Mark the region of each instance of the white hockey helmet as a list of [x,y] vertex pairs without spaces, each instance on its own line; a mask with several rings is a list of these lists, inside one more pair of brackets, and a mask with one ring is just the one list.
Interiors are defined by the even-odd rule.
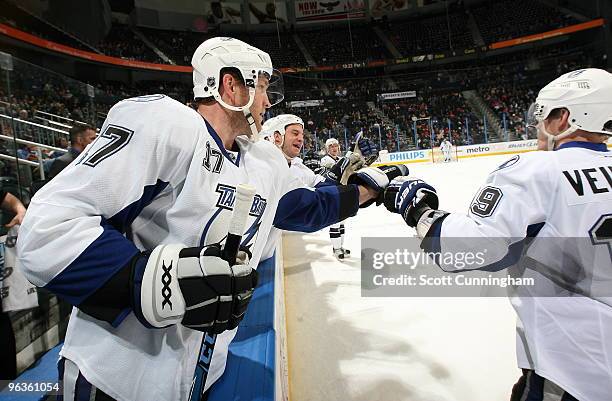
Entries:
[[[567,73],[554,80],[540,90],[535,103],[530,106],[528,113],[528,128],[537,129],[539,135],[544,136],[548,143],[548,149],[553,150],[557,141],[570,135],[577,130],[583,130],[588,132],[612,135],[612,74],[604,70],[593,68],[588,68]],[[569,112],[569,128],[563,132],[553,136],[545,130],[543,121],[549,116],[553,109],[566,108]]]
[[[284,98],[281,73],[273,69],[272,62],[268,53],[237,39],[226,37],[217,37],[206,40],[198,47],[192,57],[194,93],[194,99],[213,97],[220,105],[230,110],[243,112],[249,124],[253,140],[257,140],[257,131],[254,119],[249,109],[253,103],[258,80],[262,77],[268,78],[269,84],[267,95],[272,106],[281,102]],[[246,104],[239,106],[232,106],[223,101],[219,92],[219,88],[221,77],[221,71],[225,68],[232,68],[239,72],[249,92],[249,99]]]
[[325,145],[325,150],[328,151],[330,146],[331,146],[335,144],[339,146],[339,143],[337,139],[333,138],[330,138],[326,140]]
[[[269,119],[263,124],[260,135],[265,138],[273,138],[276,131],[280,133],[282,139],[280,146],[284,143],[284,137],[286,128],[291,125],[298,124],[304,129],[304,124],[302,119],[296,115],[290,114],[282,114]],[[272,139],[272,143],[274,140]]]
[[268,137],[274,137],[274,133],[277,132],[282,136],[283,140],[282,145],[285,139],[285,129],[289,126],[295,124],[300,124],[304,129],[304,121],[296,115],[292,114],[281,114],[267,120],[261,128],[260,135],[265,138]]

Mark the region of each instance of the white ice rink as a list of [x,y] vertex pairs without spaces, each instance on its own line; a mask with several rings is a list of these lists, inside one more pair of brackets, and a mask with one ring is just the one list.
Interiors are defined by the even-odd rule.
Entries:
[[[412,230],[405,225],[399,216],[390,214],[382,206],[364,209],[346,222],[346,247],[352,250],[352,258],[345,262],[338,262],[332,255],[327,230],[309,235],[287,234],[283,237],[286,295],[290,391],[292,401],[360,400],[365,401],[507,401],[512,387],[519,375],[515,360],[515,314],[506,298],[362,298],[360,291],[360,241],[362,236],[413,236]],[[511,156],[495,156],[463,160],[456,163],[429,165],[410,165],[411,173],[425,180],[437,189],[443,210],[465,213],[473,196],[488,174]]]

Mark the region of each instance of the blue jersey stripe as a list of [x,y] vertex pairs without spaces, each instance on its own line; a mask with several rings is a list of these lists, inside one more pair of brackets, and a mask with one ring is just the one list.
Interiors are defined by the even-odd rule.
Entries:
[[356,185],[347,186],[330,186],[318,187],[314,190],[303,188],[295,189],[287,193],[280,199],[274,220],[274,226],[280,229],[303,232],[314,232],[356,214],[359,207],[359,193]]
[[[132,242],[125,238],[123,233],[148,204],[167,187],[168,182],[158,180],[156,184],[145,186],[141,197],[115,215],[108,219],[101,218],[100,224],[103,229],[102,234],[97,238],[68,266],[48,283],[45,288],[61,297],[73,305],[78,305],[103,285],[120,270],[128,264],[130,260],[140,252]],[[128,313],[122,313],[124,318]]]
[[128,240],[118,231],[104,219],[100,219],[103,230],[102,234],[91,243],[73,262],[47,284],[45,288],[61,297],[73,305],[78,305],[99,288],[128,263],[139,251],[133,243]]

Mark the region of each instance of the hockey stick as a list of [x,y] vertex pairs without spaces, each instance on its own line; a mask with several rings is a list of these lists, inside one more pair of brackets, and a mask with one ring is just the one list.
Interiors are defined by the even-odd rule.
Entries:
[[[242,238],[256,191],[254,187],[247,184],[241,184],[236,187],[234,207],[231,220],[229,224],[227,237],[222,252],[223,259],[227,261],[230,266],[234,266],[239,251]],[[205,333],[202,342],[189,397],[189,401],[199,401],[203,399],[205,385],[209,371],[217,336],[216,334]]]
[[240,245],[245,228],[256,191],[254,187],[247,184],[239,184],[236,189],[235,200],[232,217],[229,226],[228,233],[223,251],[223,257],[229,264],[231,266],[235,264]]

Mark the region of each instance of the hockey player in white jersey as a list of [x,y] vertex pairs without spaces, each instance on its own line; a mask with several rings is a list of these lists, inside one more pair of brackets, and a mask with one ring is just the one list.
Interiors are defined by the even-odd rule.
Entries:
[[337,139],[333,138],[328,138],[325,143],[325,150],[326,154],[321,160],[321,165],[326,168],[330,168],[339,160],[340,156],[340,145]]
[[[391,166],[385,169],[372,168],[362,168],[366,160],[357,153],[351,152],[339,159],[323,174],[316,174],[309,168],[304,165],[299,155],[304,144],[304,126],[303,121],[300,117],[290,114],[282,114],[266,121],[263,126],[260,135],[264,138],[274,143],[279,149],[287,161],[289,168],[289,180],[288,189],[307,188],[313,189],[331,185],[336,187],[345,176],[350,183],[363,183],[370,180],[376,180],[384,174],[389,180],[397,176],[409,174],[404,166]],[[272,256],[281,233],[280,229],[274,227],[271,231],[268,241],[263,253],[264,258]]]
[[440,150],[442,151],[444,158],[444,162],[450,162],[451,160],[452,143],[446,138],[444,138],[440,146]]
[[[23,270],[28,279],[74,305],[61,355],[60,369],[64,385],[64,400],[93,399],[185,401],[199,398],[223,373],[229,345],[248,305],[257,278],[253,268],[258,265],[271,226],[298,231],[314,231],[355,214],[360,204],[371,201],[388,183],[382,176],[376,188],[356,185],[331,186],[317,190],[297,189],[287,192],[287,162],[271,143],[256,140],[265,110],[283,98],[271,94],[276,75],[268,54],[243,42],[229,38],[211,38],[198,47],[192,58],[196,111],[160,94],[123,100],[111,109],[98,138],[69,166],[34,196],[24,219],[17,247]],[[231,266],[222,253],[235,198],[235,188],[242,183],[257,188],[236,263]]]
[[[289,167],[288,173],[291,181],[288,188],[313,187],[326,180],[324,176],[315,174],[302,163],[298,156],[303,145],[303,131],[304,125],[303,121],[300,117],[290,114],[284,114],[268,119],[263,125],[260,134],[263,138],[269,141],[279,148]],[[263,258],[267,258],[272,256],[276,248],[282,232],[279,228],[272,227],[268,240],[263,252]]]
[[[342,260],[350,256],[350,250],[343,248],[345,232],[345,226],[343,222],[329,227],[329,234],[334,256],[340,260]],[[325,143],[325,147],[326,155],[321,160],[321,165],[326,168],[331,168],[340,158],[340,145],[337,139],[333,138],[328,138]]]
[[[483,270],[492,271],[511,267],[511,271],[534,279],[535,286],[519,286],[509,296],[517,314],[517,359],[523,375],[513,389],[511,400],[560,400],[602,401],[611,399],[612,389],[612,230],[612,157],[605,144],[612,132],[612,74],[600,69],[584,69],[565,74],[545,86],[530,109],[531,127],[537,130],[538,148],[542,151],[514,156],[492,173],[473,199],[467,215],[439,210],[435,189],[417,178],[397,179],[387,187],[385,204],[391,210],[400,213],[408,225],[416,228],[417,236],[423,238],[421,247],[431,252],[461,252],[487,249]],[[459,270],[454,266],[437,261],[443,270],[454,272]]]
[[[293,181],[289,186],[293,188],[304,187],[314,188],[320,185],[338,185],[341,181],[354,173],[365,165],[365,157],[353,152],[347,152],[347,156],[341,157],[324,169],[321,174],[315,174],[311,169],[304,165],[303,161],[299,156],[304,145],[304,126],[303,121],[300,117],[290,114],[282,114],[266,121],[263,126],[260,135],[272,142],[280,149],[289,166],[289,171]],[[362,174],[368,174],[368,170],[363,170]],[[390,173],[391,176],[396,173]]]
[[298,182],[295,187],[301,186],[314,187],[326,179],[321,175],[317,175],[311,170],[303,164],[302,160],[299,156],[304,144],[304,124],[301,118],[292,114],[283,114],[274,117],[266,121],[262,128],[262,135],[269,137],[271,141],[280,149],[289,166],[289,171],[292,178]]

